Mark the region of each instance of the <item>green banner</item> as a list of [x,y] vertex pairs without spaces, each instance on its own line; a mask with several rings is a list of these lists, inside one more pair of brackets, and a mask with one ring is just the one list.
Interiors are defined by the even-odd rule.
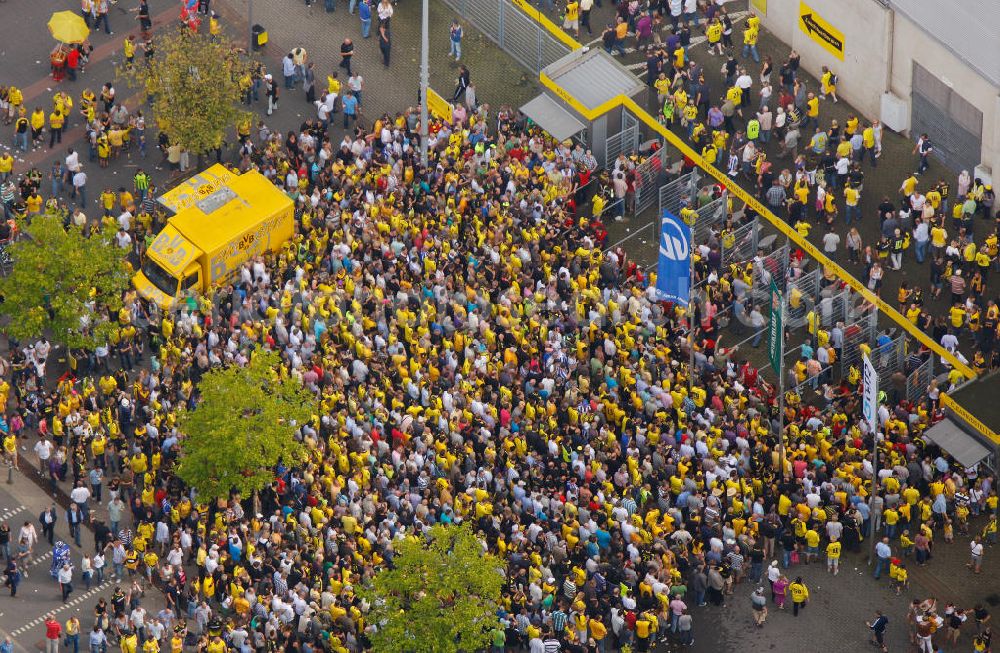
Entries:
[[770,294],[771,300],[768,351],[769,358],[772,368],[779,377],[782,373],[782,314],[783,300],[782,295],[772,278],[770,285]]

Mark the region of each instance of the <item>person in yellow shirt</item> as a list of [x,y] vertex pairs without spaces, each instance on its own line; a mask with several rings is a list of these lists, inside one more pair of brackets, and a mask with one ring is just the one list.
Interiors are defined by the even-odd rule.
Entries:
[[221,34],[221,22],[218,15],[215,11],[212,11],[210,16],[209,25],[209,33],[212,40],[218,40]]
[[25,200],[25,205],[28,215],[36,215],[40,214],[44,201],[41,195],[35,189]]
[[891,539],[893,539],[896,535],[899,518],[899,514],[893,507],[887,507],[883,513],[883,519],[885,526],[885,535]]
[[219,635],[215,635],[205,648],[206,653],[226,653],[227,647],[225,643]]
[[835,539],[828,544],[826,549],[827,557],[827,566],[828,572],[836,576],[839,572],[839,562],[841,554],[841,550],[842,546],[840,542]]
[[32,140],[33,146],[37,146],[41,138],[46,122],[46,117],[44,111],[37,106],[30,116],[30,125],[32,133]]
[[742,55],[745,58],[752,57],[755,63],[760,63],[760,58],[757,47],[759,35],[759,18],[752,14],[747,21],[747,25],[744,31]]
[[806,105],[806,115],[801,127],[801,131],[806,132],[806,130],[810,124],[818,128],[819,100],[811,91],[807,96]]
[[130,68],[133,66],[136,49],[136,45],[133,36],[130,34],[125,37],[123,45],[123,51],[126,68]]
[[8,152],[0,153],[0,182],[6,182],[11,177],[13,169],[14,161],[13,157]]
[[822,66],[821,85],[821,93],[820,98],[825,100],[829,96],[835,103],[839,102],[836,93],[836,88],[838,81],[837,75],[830,70],[827,66]]
[[49,122],[50,136],[49,149],[53,148],[56,143],[61,143],[61,139],[65,122],[65,117],[60,110],[53,110],[53,112],[49,114]]
[[787,592],[791,597],[793,604],[793,616],[798,616],[799,611],[805,607],[809,598],[809,592],[801,577],[796,577],[795,581],[788,585]]
[[716,17],[705,27],[705,32],[709,46],[708,50],[710,54],[715,54],[719,56],[723,56],[723,46],[722,41],[723,31],[723,27],[719,19]]

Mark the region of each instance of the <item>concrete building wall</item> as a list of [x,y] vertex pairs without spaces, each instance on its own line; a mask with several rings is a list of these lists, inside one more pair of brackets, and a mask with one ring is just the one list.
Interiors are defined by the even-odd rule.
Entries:
[[891,92],[908,102],[911,98],[913,66],[914,60],[983,113],[982,150],[979,160],[992,168],[994,182],[1000,180],[1000,90],[973,70],[946,48],[903,15],[896,13],[894,19],[894,33],[891,78]]
[[[819,78],[822,66],[826,65],[839,76],[838,95],[848,101],[867,117],[877,117],[880,110],[881,94],[885,87],[885,72],[888,67],[890,11],[874,0],[811,0],[807,3],[812,10],[844,35],[844,61],[837,58],[801,29],[799,24],[800,0],[767,0],[767,15],[759,13],[752,2],[750,9],[760,16],[763,26],[801,54],[802,68]],[[734,41],[740,44],[741,34],[734,34]]]
[[839,75],[838,95],[857,108],[867,119],[880,118],[882,95],[888,90],[910,106],[912,73],[914,60],[983,112],[982,149],[979,160],[992,168],[994,181],[1000,182],[1000,90],[904,15],[893,11],[876,0],[809,0],[808,7],[844,34],[844,61],[835,57],[801,29],[799,24],[800,0],[766,0],[767,13],[761,13],[751,1],[750,9],[759,15],[764,28],[801,53],[803,69],[818,77],[824,64]]

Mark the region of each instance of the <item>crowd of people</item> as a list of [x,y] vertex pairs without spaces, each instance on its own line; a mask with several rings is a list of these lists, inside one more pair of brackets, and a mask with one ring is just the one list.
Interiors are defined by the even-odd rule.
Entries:
[[[859,380],[848,376],[817,401],[790,395],[780,421],[778,396],[753,364],[719,344],[718,314],[703,304],[691,312],[659,301],[652,280],[623,249],[602,250],[606,233],[591,203],[597,161],[584,149],[553,141],[513,109],[474,103],[454,124],[433,120],[428,167],[419,164],[416,110],[383,116],[332,140],[328,121],[309,119],[286,133],[242,125],[233,168],[259,170],[295,200],[296,234],[280,253],[248,262],[232,281],[165,314],[128,291],[113,337],[57,380],[47,373],[48,341],[12,343],[0,386],[6,414],[0,424],[6,457],[24,470],[23,455],[57,488],[69,486],[70,509],[18,527],[4,524],[6,578],[12,594],[42,538],[61,537],[63,522],[78,545],[85,524],[95,540],[80,564],[54,570],[67,599],[75,581],[116,583],[83,622],[46,621],[46,637],[75,636],[102,650],[115,642],[125,651],[364,651],[375,628],[357,591],[393,559],[393,542],[438,524],[472,523],[485,548],[504,561],[505,580],[495,650],[572,651],[648,650],[664,640],[687,646],[708,633],[708,617],[748,585],[756,625],[764,627],[769,604],[798,616],[812,596],[796,569],[823,556],[830,573],[873,532],[883,538],[874,575],[905,585],[910,551],[924,565],[939,542],[970,536],[970,573],[979,573],[986,545],[996,541],[997,495],[993,476],[978,468],[963,469],[921,435],[941,414],[936,392],[915,403],[895,393],[880,397],[878,436],[861,420]],[[257,496],[204,505],[173,473],[184,436],[176,429],[178,410],[198,408],[198,380],[212,368],[246,364],[258,346],[281,354],[280,376],[295,379],[316,396],[316,418],[298,430],[310,453],[307,463],[274,469],[274,482]],[[161,223],[149,176],[140,169],[131,187],[102,192],[103,218],[79,218],[53,180],[50,208],[65,212],[68,229],[113,223],[136,258]],[[696,273],[713,281],[721,305],[739,301],[738,285],[753,284],[745,270],[721,270],[716,256],[705,255]],[[703,136],[727,152],[741,136],[724,114]],[[936,605],[912,611],[913,639],[935,637]],[[805,336],[810,348],[836,349],[836,334],[810,327]],[[803,164],[807,192],[829,186],[808,157]],[[764,191],[772,187],[758,156],[733,174],[756,174]],[[976,607],[977,641],[989,644],[989,614]],[[167,606],[153,616],[142,594],[162,591]],[[783,421],[785,450],[778,449],[778,422]],[[30,197],[41,193],[38,171]]]
[[[881,294],[885,272],[915,265],[929,267],[927,282],[903,282],[898,292],[899,311],[979,373],[1000,367],[1000,354],[995,346],[1000,326],[1000,310],[989,287],[990,271],[997,268],[1000,248],[993,186],[963,171],[955,181],[925,179],[934,145],[925,133],[918,137],[912,153],[917,157],[915,172],[903,181],[897,197],[883,196],[877,206],[878,228],[875,236],[863,235],[862,223],[874,225],[874,216],[862,215],[866,168],[876,168],[882,153],[882,124],[851,115],[841,124],[835,119],[821,121],[821,102],[837,102],[838,74],[825,67],[815,90],[799,73],[800,57],[794,49],[780,66],[757,52],[760,19],[752,14],[736,27],[725,10],[711,4],[704,16],[680,10],[680,1],[671,3],[669,12],[650,6],[647,11],[637,2],[618,4],[617,28],[609,25],[604,41],[608,51],[624,51],[625,39],[635,38],[636,49],[646,52],[646,80],[656,95],[660,120],[684,135],[705,160],[726,172],[735,181],[755,189],[760,200],[804,237],[819,234],[825,255],[847,262],[872,291]],[[692,30],[702,21],[711,56],[723,57],[724,89],[712,89],[706,81],[704,65],[691,57]],[[925,303],[950,290],[952,294],[945,310],[928,310]],[[668,13],[673,25],[664,39],[660,34]],[[732,39],[742,26],[742,52]],[[966,340],[965,355],[957,343]]]

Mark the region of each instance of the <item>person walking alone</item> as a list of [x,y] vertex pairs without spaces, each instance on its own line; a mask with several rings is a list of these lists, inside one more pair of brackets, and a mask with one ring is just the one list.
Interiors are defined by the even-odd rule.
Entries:
[[73,573],[73,569],[69,562],[65,562],[57,573],[57,579],[60,585],[62,596],[62,602],[65,603],[73,590],[72,583]]
[[460,98],[464,95],[470,84],[470,74],[466,66],[463,65],[459,67],[459,75],[456,81],[456,88],[453,95],[452,102],[453,104],[457,104]]
[[351,75],[351,62],[354,51],[354,47],[352,39],[346,38],[341,45],[340,50],[341,62],[340,60],[339,67],[346,69],[348,75]]
[[461,54],[461,43],[463,36],[463,31],[457,19],[453,19],[450,29],[450,48],[449,55],[454,57],[455,61],[459,61]]
[[809,598],[809,592],[801,577],[796,577],[795,581],[788,586],[788,591],[792,599],[793,605],[793,616],[798,616],[799,611],[805,607]]
[[885,632],[888,624],[888,620],[881,611],[876,610],[875,617],[871,622],[866,622],[866,626],[872,631],[872,637],[870,640],[870,644],[879,646],[883,652],[887,651],[887,647],[884,640]]
[[60,636],[62,632],[62,625],[55,619],[54,615],[50,613],[47,617],[44,623],[45,631],[46,649],[46,653],[59,653]]
[[11,598],[16,597],[17,588],[21,580],[21,574],[14,559],[9,559],[7,563],[4,573],[5,578],[4,585],[9,588]]
[[379,26],[379,48],[382,54],[384,67],[388,68],[390,64],[391,42],[389,30],[387,22],[381,22]]

